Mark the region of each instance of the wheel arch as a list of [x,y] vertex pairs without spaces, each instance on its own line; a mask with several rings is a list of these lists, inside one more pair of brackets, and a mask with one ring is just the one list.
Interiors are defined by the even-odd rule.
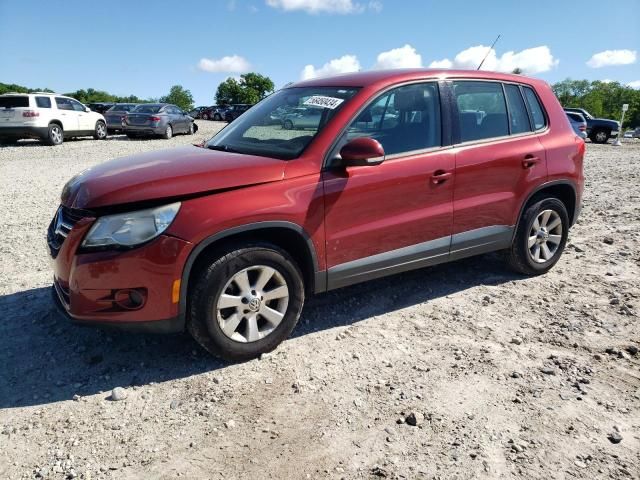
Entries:
[[307,292],[320,292],[326,290],[326,272],[319,272],[316,251],[310,236],[302,227],[294,223],[285,221],[265,221],[234,227],[217,233],[201,241],[191,252],[184,267],[181,279],[179,311],[179,315],[186,322],[189,298],[188,294],[195,277],[203,266],[207,264],[206,260],[214,258],[217,253],[232,243],[256,241],[266,241],[280,247],[294,258],[302,272]]
[[542,197],[555,197],[562,201],[567,209],[571,225],[575,223],[578,214],[577,189],[573,182],[566,180],[559,180],[546,183],[539,186],[531,192],[529,194],[521,206],[517,220],[516,225],[518,225],[527,207]]

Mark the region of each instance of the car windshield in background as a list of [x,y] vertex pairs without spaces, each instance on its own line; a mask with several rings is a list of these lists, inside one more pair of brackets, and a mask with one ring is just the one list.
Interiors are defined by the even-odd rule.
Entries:
[[284,159],[296,159],[341,107],[356,94],[358,88],[314,87],[295,87],[278,91],[253,107],[216,135],[206,144],[207,148],[218,150]]
[[131,111],[133,113],[158,113],[163,106],[161,105],[140,105]]
[[7,96],[5,97],[0,97],[0,108],[8,108],[25,107],[29,107],[29,96]]

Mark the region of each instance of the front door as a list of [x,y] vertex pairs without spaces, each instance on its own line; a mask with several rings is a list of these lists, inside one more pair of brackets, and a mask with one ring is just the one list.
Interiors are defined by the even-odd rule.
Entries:
[[72,106],[78,117],[79,130],[86,132],[93,131],[95,130],[95,117],[90,113],[86,111],[86,107],[82,104],[75,100],[71,100]]
[[376,166],[350,167],[328,166],[323,173],[325,204],[326,251],[329,288],[335,288],[401,271],[441,262],[448,258],[453,217],[453,187],[454,155],[451,148],[442,147],[442,142],[438,85],[434,81],[393,88],[376,99],[350,124],[336,150],[355,137],[372,137],[381,143],[385,151],[385,162]]
[[55,100],[60,120],[62,122],[63,130],[66,132],[74,132],[79,130],[79,121],[77,113],[74,109],[72,104],[71,99],[63,97],[55,97]]

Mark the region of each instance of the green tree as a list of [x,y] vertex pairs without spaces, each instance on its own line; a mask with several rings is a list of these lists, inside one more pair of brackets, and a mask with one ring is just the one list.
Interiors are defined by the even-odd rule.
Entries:
[[169,94],[160,98],[160,103],[168,103],[173,104],[177,106],[186,111],[192,110],[194,105],[193,101],[193,97],[190,91],[184,88],[180,85],[175,85],[171,87]]
[[219,84],[215,98],[217,104],[224,105],[235,103],[240,103],[255,104],[274,91],[274,83],[269,77],[253,72],[251,72],[241,75],[239,81],[231,77]]

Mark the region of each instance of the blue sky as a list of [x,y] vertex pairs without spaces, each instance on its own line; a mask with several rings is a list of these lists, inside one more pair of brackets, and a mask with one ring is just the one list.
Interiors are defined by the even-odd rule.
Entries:
[[0,82],[50,88],[62,92],[91,87],[118,94],[156,97],[167,93],[171,85],[180,84],[192,91],[197,104],[212,104],[218,82],[248,70],[270,75],[277,87],[307,76],[378,67],[428,65],[461,66],[473,65],[499,32],[502,36],[487,64],[493,69],[511,69],[513,65],[522,66],[531,74],[552,82],[569,77],[618,81],[640,86],[640,0],[618,4],[587,0],[573,2],[540,0],[527,3],[517,1],[343,0],[177,0],[92,2],[71,0],[0,0]]

